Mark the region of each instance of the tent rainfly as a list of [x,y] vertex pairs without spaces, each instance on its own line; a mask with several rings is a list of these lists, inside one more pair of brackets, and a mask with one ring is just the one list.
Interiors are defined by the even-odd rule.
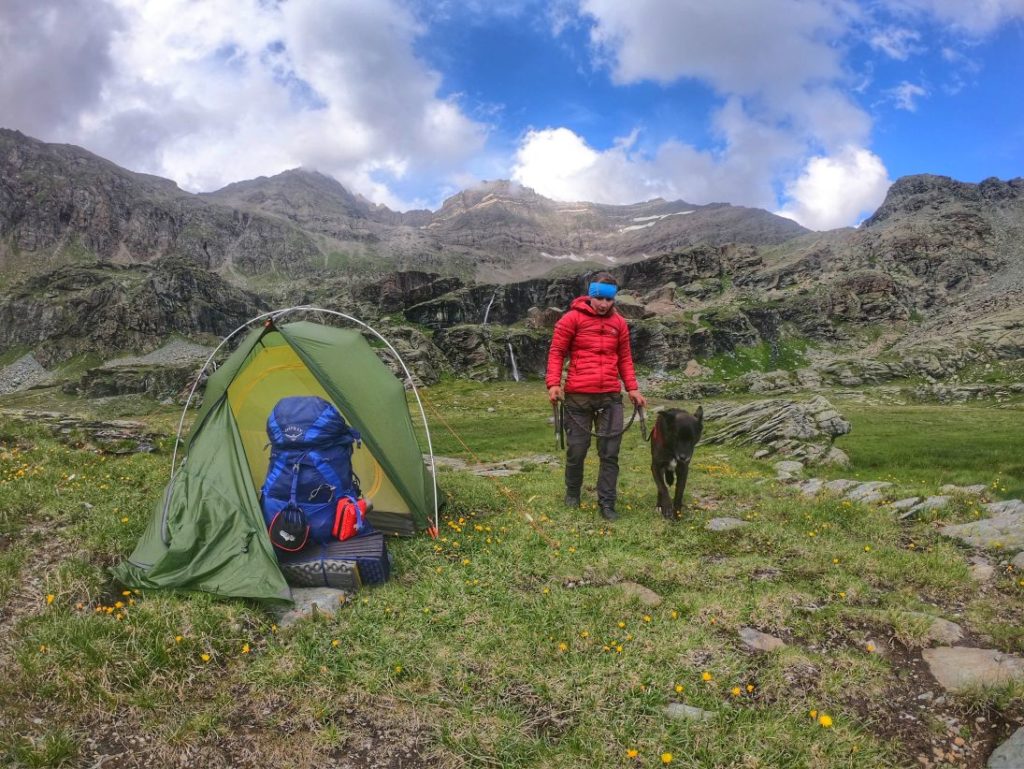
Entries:
[[266,322],[253,330],[207,382],[203,404],[185,445],[185,457],[175,468],[177,446],[172,464],[172,477],[132,555],[112,570],[115,577],[128,587],[209,592],[220,596],[253,599],[270,604],[287,604],[292,600],[266,531],[258,497],[270,461],[265,421],[276,403],[285,396],[315,394],[332,403],[362,435],[362,445],[353,452],[353,465],[365,496],[374,503],[368,520],[380,532],[409,535],[424,529],[437,531],[437,492],[429,430],[420,404],[431,467],[427,469],[415,434],[403,385],[377,356],[360,331],[304,321],[277,324],[282,315],[297,311],[328,313],[356,323],[372,332],[396,356],[411,383],[411,376],[393,347],[374,330],[349,315],[300,306],[255,318],[224,339],[220,346],[258,320]]

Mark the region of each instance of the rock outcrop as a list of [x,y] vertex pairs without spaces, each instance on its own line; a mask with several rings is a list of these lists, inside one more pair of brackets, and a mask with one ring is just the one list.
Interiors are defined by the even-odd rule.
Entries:
[[836,458],[830,456],[834,440],[850,431],[850,424],[825,398],[818,396],[806,402],[777,399],[761,400],[741,405],[729,404],[714,404],[706,407],[704,413],[709,429],[702,442],[713,444],[727,441],[743,445],[755,444],[762,445],[775,453],[812,463],[831,462]]

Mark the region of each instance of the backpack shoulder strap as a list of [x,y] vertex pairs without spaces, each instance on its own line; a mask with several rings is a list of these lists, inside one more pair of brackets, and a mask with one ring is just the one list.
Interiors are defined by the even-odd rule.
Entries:
[[341,494],[349,489],[343,488],[341,479],[335,471],[319,452],[314,449],[309,451],[307,455],[326,482],[334,488],[336,494]]

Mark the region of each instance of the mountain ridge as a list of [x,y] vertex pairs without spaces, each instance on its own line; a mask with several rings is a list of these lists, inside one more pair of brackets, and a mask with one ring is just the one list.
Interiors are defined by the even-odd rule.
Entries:
[[[195,194],[181,190],[171,181],[127,171],[83,149],[49,144],[0,128],[0,173],[5,189],[0,201],[0,262],[15,249],[34,252],[44,268],[60,265],[60,256],[75,246],[100,258],[139,263],[167,253],[189,256],[205,267],[235,278],[278,275],[287,280],[314,269],[379,262],[383,271],[427,266],[434,271],[504,281],[541,275],[565,258],[613,265],[671,248],[703,242],[777,243],[807,231],[794,222],[763,211],[718,204],[704,206],[655,200],[623,206],[554,202],[510,181],[485,182],[449,197],[438,211],[395,212],[354,195],[331,177],[306,169],[293,169],[274,176],[236,182],[214,192]],[[656,218],[630,224],[615,224],[647,216]],[[687,217],[672,215],[693,210]]]

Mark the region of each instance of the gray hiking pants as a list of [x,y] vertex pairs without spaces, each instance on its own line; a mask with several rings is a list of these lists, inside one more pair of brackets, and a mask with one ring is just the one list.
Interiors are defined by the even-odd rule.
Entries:
[[[592,431],[599,436],[597,443],[600,462],[597,484],[598,503],[601,508],[614,509],[617,495],[618,455],[622,439],[623,407],[621,393],[606,393],[598,394],[568,393],[565,397],[565,420],[567,453],[565,471],[566,494],[578,497],[582,486],[584,461],[590,447]],[[608,434],[615,434],[610,437],[599,437]]]

